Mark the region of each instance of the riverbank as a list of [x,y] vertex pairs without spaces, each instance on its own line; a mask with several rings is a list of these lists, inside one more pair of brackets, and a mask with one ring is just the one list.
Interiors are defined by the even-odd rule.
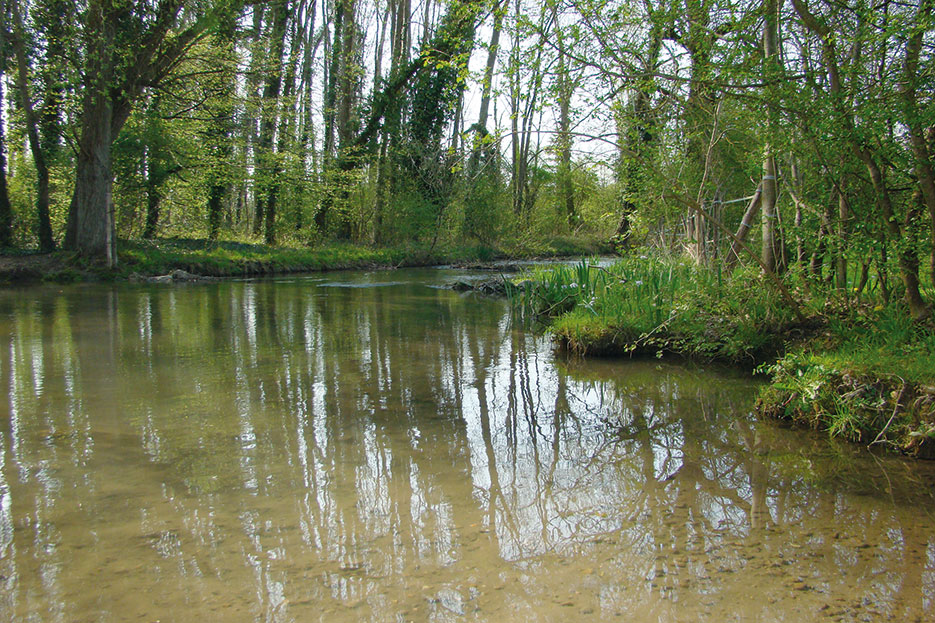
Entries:
[[822,289],[811,287],[806,278],[792,274],[785,278],[786,293],[765,282],[755,270],[742,269],[730,277],[686,263],[641,257],[624,259],[613,267],[595,268],[583,262],[576,267],[537,271],[520,277],[508,292],[516,312],[535,322],[544,322],[560,347],[580,355],[605,356],[662,357],[672,355],[741,366],[769,375],[772,381],[760,392],[756,408],[760,414],[812,428],[863,445],[888,448],[912,456],[935,459],[935,334],[931,321],[914,324],[900,302],[880,303],[871,296],[822,295]]
[[498,247],[482,245],[431,248],[417,245],[386,247],[334,243],[313,247],[280,247],[229,241],[215,242],[198,239],[165,239],[150,241],[121,241],[118,247],[118,263],[116,269],[108,269],[99,263],[88,261],[72,253],[62,251],[46,254],[23,252],[0,255],[0,284],[47,282],[57,283],[142,279],[183,271],[192,275],[207,277],[257,277],[330,270],[388,268],[487,262],[505,259],[524,259],[592,255],[600,251],[598,243],[588,239],[554,238],[534,245],[518,245]]

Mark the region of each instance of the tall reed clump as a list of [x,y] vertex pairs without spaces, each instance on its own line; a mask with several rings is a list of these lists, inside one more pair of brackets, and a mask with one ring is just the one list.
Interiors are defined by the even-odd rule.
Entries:
[[595,354],[658,353],[669,351],[715,359],[756,363],[761,352],[777,350],[781,335],[794,321],[794,314],[774,291],[742,271],[727,279],[720,271],[670,259],[641,256],[625,259],[605,268],[583,260],[575,266],[536,270],[515,283],[508,293],[517,313],[523,317],[552,323],[549,328],[560,344],[578,352]]
[[681,291],[697,280],[696,269],[687,264],[645,257],[624,259],[611,266],[603,266],[584,260],[575,265],[533,270],[508,288],[508,295],[517,314],[528,320],[552,322],[550,330],[564,345],[576,350],[597,353],[616,350],[634,350],[641,335],[648,344],[651,337],[665,327],[671,316]]

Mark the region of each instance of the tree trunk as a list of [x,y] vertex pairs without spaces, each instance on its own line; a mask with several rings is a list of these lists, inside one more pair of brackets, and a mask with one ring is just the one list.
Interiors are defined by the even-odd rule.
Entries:
[[[263,68],[268,56],[267,43],[269,39],[265,31],[264,20],[267,8],[265,3],[255,3],[252,8],[252,27],[250,33],[250,63],[245,81],[247,103],[243,122],[244,143],[242,167],[246,170],[252,165],[256,171],[258,165],[259,137],[257,131],[257,121],[262,122],[262,93],[260,89],[264,72]],[[259,235],[264,214],[256,212],[258,208],[262,210],[258,191],[254,185],[253,194],[253,202],[254,206],[252,227],[253,235]],[[242,193],[245,216],[248,220],[249,188],[248,181],[245,180]],[[249,162],[251,150],[253,154],[253,163]]]
[[49,174],[40,139],[37,117],[29,93],[28,62],[26,56],[24,39],[25,35],[18,0],[12,3],[15,33],[13,43],[18,69],[16,82],[19,93],[19,103],[24,112],[28,140],[37,174],[37,227],[41,251],[49,252],[56,249],[51,226],[49,207],[50,200],[49,183]]
[[763,165],[762,188],[762,247],[761,251],[763,263],[768,271],[776,272],[779,265],[778,252],[778,217],[776,204],[778,193],[777,168],[773,145],[778,128],[776,108],[779,102],[774,101],[776,89],[772,86],[779,77],[780,73],[778,50],[778,27],[777,0],[764,0],[764,29],[763,36],[764,64],[763,73],[766,84],[768,107],[767,141],[765,147],[765,159]]
[[478,120],[474,127],[473,148],[468,170],[471,176],[476,175],[481,152],[485,147],[486,138],[489,133],[486,127],[491,98],[493,77],[499,46],[499,40],[502,28],[503,18],[506,12],[505,0],[498,0],[493,9],[494,20],[485,69]]
[[112,138],[110,117],[111,109],[109,99],[103,95],[92,105],[86,108],[77,155],[75,185],[71,203],[69,230],[70,237],[66,238],[66,246],[85,256],[103,258],[108,267],[115,267],[116,261],[112,192],[113,180],[111,154]]
[[[513,197],[513,213],[525,220],[529,218],[535,198],[529,183],[529,169],[533,134],[533,123],[537,108],[538,96],[542,81],[542,51],[545,46],[540,46],[536,51],[533,61],[529,65],[529,84],[525,85],[527,92],[524,106],[521,91],[524,87],[521,80],[521,40],[518,30],[514,35],[510,58],[511,62],[510,72],[512,80],[510,90],[511,113],[512,159],[513,167],[511,188]],[[521,20],[521,0],[516,0],[514,5],[515,19]]]
[[335,139],[338,85],[342,67],[341,61],[343,56],[345,4],[347,0],[336,0],[333,22],[333,30],[331,52],[331,57],[328,64],[328,77],[326,90],[324,96],[324,123],[325,127],[324,144],[324,156],[327,169],[335,154],[336,143]]
[[847,287],[847,244],[849,213],[849,208],[843,179],[840,181],[837,195],[838,205],[838,224],[835,245],[834,272],[835,270],[835,287],[840,290],[846,291]]
[[569,226],[573,226],[576,219],[574,199],[574,192],[571,163],[571,149],[572,141],[570,131],[571,124],[570,109],[574,88],[574,84],[568,70],[564,35],[559,19],[556,4],[552,3],[553,26],[558,47],[558,62],[557,73],[559,108],[559,129],[557,137],[559,158],[557,170],[561,201],[566,220]]
[[[13,218],[7,185],[6,170],[5,141],[3,121],[0,117],[0,247],[8,247],[12,245],[13,232],[12,228]],[[3,96],[2,87],[3,83],[2,76],[0,72],[0,101]],[[0,43],[2,43],[3,30],[0,26]]]
[[115,31],[113,21],[105,18],[102,0],[93,0],[88,7],[88,26],[89,39],[82,111],[81,129],[76,160],[75,184],[70,207],[65,246],[87,257],[103,258],[107,267],[116,266],[115,230],[112,191],[113,181],[111,151],[114,135],[126,119],[117,119],[109,91],[114,80],[112,59]]
[[355,57],[358,47],[358,32],[356,20],[356,0],[341,0],[345,5],[344,9],[343,26],[340,65],[340,73],[338,77],[338,95],[336,123],[336,129],[339,149],[347,149],[352,141],[353,137],[353,117],[354,105],[357,99],[359,81],[357,77],[359,72],[355,64]]
[[[4,126],[2,116],[0,116],[0,247],[7,247],[12,244],[13,232],[12,228],[13,216],[7,187]],[[6,26],[5,22],[6,10],[0,10],[0,61],[6,60],[5,43]],[[3,69],[6,63],[0,62],[0,102],[3,98]]]
[[289,10],[289,0],[280,0],[273,5],[273,24],[270,36],[271,40],[269,55],[267,59],[267,76],[262,98],[261,127],[257,157],[258,164],[257,175],[256,218],[254,222],[254,233],[259,234],[261,230],[265,230],[265,239],[268,245],[275,243],[275,223],[279,168],[277,154],[273,154],[273,139],[277,124],[277,117],[279,113],[279,99],[283,78],[283,59]]
[[[299,95],[302,99],[301,160],[303,167],[308,165],[311,159],[311,179],[315,180],[318,173],[317,160],[315,148],[314,118],[312,101],[313,87],[312,82],[314,62],[318,47],[323,37],[323,33],[313,38],[317,4],[317,0],[311,0],[306,16],[306,24],[304,30],[304,40],[301,87]],[[295,216],[295,227],[297,231],[305,226],[304,209],[308,195],[308,186],[304,176],[300,188],[299,199],[296,203]]]
[[[913,244],[908,244],[897,251],[898,262],[901,278],[905,287],[905,296],[913,319],[920,320],[926,318],[931,312],[921,295],[919,276],[919,264],[917,250]],[[854,147],[863,161],[869,172],[876,195],[876,199],[888,231],[893,242],[898,242],[903,238],[902,229],[896,219],[889,192],[887,188],[881,171],[873,157],[867,150]],[[908,226],[914,219],[913,209],[909,209],[906,221]]]
[[[147,174],[146,186],[147,204],[146,221],[142,238],[149,240],[155,238],[158,226],[160,214],[160,206],[162,198],[157,185],[152,176],[152,171]],[[213,224],[214,220],[210,217],[212,208],[210,198],[208,203],[209,215],[209,219]],[[212,228],[212,240],[217,237]]]
[[631,233],[631,217],[638,211],[640,199],[645,191],[646,172],[651,171],[651,147],[656,136],[657,122],[652,103],[652,97],[655,90],[653,79],[656,74],[663,37],[661,22],[651,10],[648,17],[652,24],[646,52],[639,75],[635,82],[629,116],[619,115],[617,125],[620,163],[617,173],[622,189],[620,204],[621,212],[616,232],[616,244],[624,248],[628,246]]
[[[210,117],[206,124],[204,133],[209,143],[209,151],[211,159],[207,176],[208,194],[207,204],[209,235],[209,240],[217,240],[220,231],[224,209],[224,198],[230,194],[232,185],[230,173],[231,158],[234,151],[233,138],[235,113],[233,99],[222,96],[219,102],[209,108]],[[237,67],[237,54],[235,48],[236,27],[237,23],[235,15],[223,16],[213,42],[228,67]],[[231,93],[235,92],[237,79],[233,73],[225,76],[225,81]],[[230,210],[226,220],[230,221]]]
[[762,246],[761,253],[764,265],[769,272],[776,272],[778,263],[776,250],[777,246],[776,234],[777,228],[777,221],[776,204],[778,191],[777,186],[777,174],[775,157],[768,155],[764,161],[762,181],[762,222],[761,226],[762,236]]
[[930,264],[931,279],[935,284],[935,170],[932,163],[932,158],[923,123],[924,115],[918,104],[916,83],[919,75],[919,58],[923,41],[924,30],[922,24],[932,14],[932,0],[922,0],[918,6],[915,29],[908,43],[904,65],[904,72],[901,90],[906,125],[909,131],[910,145],[913,156],[913,167],[923,201],[929,214]]
[[[391,103],[387,106],[386,119],[380,130],[374,210],[374,242],[378,244],[386,242],[386,233],[384,225],[386,208],[386,198],[390,190],[393,177],[394,159],[389,157],[391,146],[397,137],[402,115],[401,105],[398,98],[394,96]],[[412,24],[408,19],[409,1],[390,1],[387,7],[389,12],[387,19],[390,24],[391,64],[388,78],[397,75],[408,55],[409,30]]]
[[742,219],[737,231],[732,241],[726,262],[726,268],[729,273],[735,267],[739,260],[741,248],[741,244],[745,242],[754,220],[760,211],[760,206],[762,198],[762,186],[758,186],[742,217]]
[[704,205],[709,193],[709,183],[707,173],[710,169],[712,151],[708,144],[712,126],[716,122],[715,105],[716,96],[713,90],[711,78],[712,74],[711,51],[715,35],[710,27],[710,15],[708,5],[702,0],[686,0],[686,16],[688,20],[687,35],[683,37],[683,44],[689,54],[690,72],[687,97],[682,114],[684,124],[686,171],[689,187],[697,188],[695,200],[698,205]]
[[348,0],[336,0],[334,11],[331,56],[328,62],[328,72],[326,89],[324,95],[324,133],[323,166],[325,188],[320,205],[315,215],[315,223],[319,233],[324,234],[328,225],[328,216],[333,205],[334,180],[330,179],[337,153],[336,135],[338,122],[339,85],[343,84],[344,61],[345,28],[344,23]]

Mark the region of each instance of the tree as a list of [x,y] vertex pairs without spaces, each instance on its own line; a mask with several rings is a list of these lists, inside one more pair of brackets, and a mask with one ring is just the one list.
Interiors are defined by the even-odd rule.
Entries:
[[288,19],[290,15],[290,6],[288,0],[278,0],[271,5],[272,15],[272,23],[265,84],[263,91],[261,109],[261,127],[256,157],[257,165],[256,215],[254,225],[254,233],[260,233],[261,226],[265,225],[265,239],[268,244],[275,242],[275,218],[279,187],[278,176],[280,171],[279,158],[273,151],[273,140],[280,112],[280,97],[282,88],[284,67],[284,54]]
[[478,116],[478,120],[474,126],[474,142],[468,171],[471,176],[475,175],[481,158],[481,152],[487,148],[488,137],[490,133],[487,127],[495,68],[499,49],[499,42],[504,18],[508,5],[507,0],[496,0],[493,9],[493,22],[490,42],[488,46],[488,53],[482,85],[482,93]]
[[[41,251],[52,251],[55,247],[50,218],[49,170],[46,159],[46,151],[40,136],[39,120],[32,101],[28,85],[30,81],[29,68],[26,51],[26,31],[24,27],[20,0],[11,0],[14,25],[14,34],[12,40],[17,66],[16,82],[20,107],[24,113],[29,144],[37,174],[37,228]],[[54,100],[42,108],[49,110],[54,104]],[[54,112],[51,117],[54,123]],[[46,115],[47,121],[50,115]]]
[[223,16],[211,43],[212,55],[208,61],[216,60],[223,69],[206,87],[206,109],[208,116],[202,131],[210,156],[206,181],[209,236],[210,240],[217,240],[220,232],[223,200],[231,191],[231,174],[235,109],[233,94],[236,90],[236,69],[237,57],[235,48],[236,14]]
[[577,217],[575,209],[574,186],[572,175],[571,151],[573,140],[571,133],[571,106],[578,79],[569,65],[570,57],[565,31],[561,23],[556,2],[549,3],[558,55],[555,79],[555,87],[559,110],[559,125],[556,137],[556,149],[558,157],[557,172],[560,200],[567,221],[570,226],[574,225]]
[[778,105],[775,84],[780,78],[781,72],[778,37],[778,0],[763,0],[764,18],[763,43],[763,75],[766,86],[767,128],[767,137],[761,187],[762,199],[762,261],[767,270],[775,272],[780,264],[777,219],[776,207],[778,191],[778,173],[775,154],[775,137],[778,130]]
[[102,258],[109,267],[116,264],[115,229],[111,149],[114,139],[127,120],[134,104],[145,88],[156,85],[176,66],[193,44],[211,31],[225,12],[237,12],[243,3],[236,0],[218,0],[205,4],[189,0],[160,0],[154,5],[127,3],[120,0],[90,0],[80,17],[84,83],[82,95],[74,190],[68,216],[65,246],[91,258]]
[[[806,30],[821,41],[822,56],[821,60],[828,77],[828,86],[837,133],[855,156],[864,166],[870,178],[875,203],[889,240],[896,247],[898,265],[905,292],[905,297],[913,319],[923,319],[932,312],[920,293],[918,249],[906,233],[906,229],[911,229],[919,214],[912,205],[907,209],[904,219],[900,219],[896,212],[896,205],[885,175],[886,160],[858,128],[854,120],[855,112],[849,103],[847,76],[842,75],[838,50],[831,29],[822,17],[812,12],[804,0],[791,0]],[[907,46],[903,64],[908,60],[911,66],[914,44]]]
[[[349,136],[331,166],[331,171],[345,173],[360,168],[365,162],[364,156],[374,151],[376,139],[388,114],[392,112],[399,102],[403,91],[414,80],[423,82],[422,87],[413,87],[413,93],[421,91],[424,95],[410,99],[410,117],[418,114],[422,120],[418,122],[409,121],[410,127],[418,127],[417,132],[429,136],[439,128],[445,128],[444,116],[448,114],[445,107],[446,99],[431,100],[432,94],[448,96],[452,91],[446,87],[457,83],[464,68],[464,58],[472,46],[476,21],[485,4],[483,0],[460,0],[450,5],[433,36],[422,42],[420,56],[399,65],[389,76],[379,91],[373,94],[368,108],[359,125],[361,129]],[[319,230],[323,231],[333,204],[334,194],[328,191],[315,217]],[[341,189],[337,194],[346,196],[346,189]],[[471,46],[465,47],[465,42],[470,42]]]
[[[13,234],[12,226],[13,222],[13,216],[8,191],[6,173],[5,138],[4,134],[3,119],[0,117],[0,247],[7,247],[11,245]],[[2,99],[3,71],[6,66],[6,47],[5,43],[7,7],[5,2],[0,4],[0,99]]]

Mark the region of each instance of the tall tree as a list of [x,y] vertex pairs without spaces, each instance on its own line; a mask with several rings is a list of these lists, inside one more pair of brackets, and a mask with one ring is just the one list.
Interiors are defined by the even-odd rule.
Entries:
[[222,16],[211,45],[212,50],[221,67],[214,84],[209,86],[207,95],[209,103],[206,107],[208,115],[203,132],[210,156],[209,168],[206,181],[208,186],[207,203],[209,238],[216,241],[220,232],[224,199],[231,193],[231,174],[235,109],[232,93],[236,90],[236,71],[237,55],[235,47],[236,41],[237,13]]
[[481,87],[482,91],[478,115],[478,120],[474,127],[474,142],[469,167],[469,174],[473,176],[477,173],[477,169],[482,151],[487,149],[488,136],[490,133],[487,127],[491,98],[493,88],[494,72],[499,50],[499,43],[504,17],[508,8],[508,0],[496,0],[493,9],[493,22],[483,80]]
[[[379,243],[385,241],[384,215],[387,195],[391,180],[395,178],[394,170],[395,159],[388,157],[399,139],[399,128],[403,121],[402,98],[396,94],[389,94],[384,121],[381,126],[378,139],[377,176],[374,211],[374,240]],[[388,79],[399,74],[400,68],[409,62],[411,42],[411,21],[409,17],[411,10],[410,0],[389,0],[387,8],[388,12],[387,19],[390,23],[390,68],[388,77],[378,76],[379,82],[375,83],[374,94],[378,93]]]
[[[920,287],[918,249],[906,232],[914,227],[919,212],[911,206],[907,209],[904,219],[899,219],[892,191],[886,180],[888,161],[858,128],[855,122],[855,112],[847,92],[853,83],[846,83],[839,61],[839,53],[832,30],[823,17],[811,11],[806,0],[792,0],[795,9],[806,29],[821,42],[823,69],[826,73],[832,111],[837,130],[842,142],[865,168],[869,176],[878,213],[891,244],[896,248],[898,265],[905,292],[905,298],[913,318],[922,319],[930,316],[931,310],[921,295]],[[906,48],[904,60],[912,55],[913,45]]]
[[80,17],[80,42],[83,54],[83,87],[77,149],[75,183],[68,218],[65,245],[85,256],[103,259],[108,266],[116,265],[115,229],[111,148],[115,137],[127,120],[135,102],[145,88],[159,83],[177,64],[195,42],[210,32],[223,13],[237,10],[243,3],[237,0],[219,0],[209,3],[180,0],[160,0],[154,4],[125,4],[116,0],[89,0]]
[[29,64],[26,51],[26,31],[24,27],[20,0],[11,0],[14,25],[13,45],[17,66],[17,77],[16,82],[20,105],[25,115],[27,135],[37,175],[37,227],[40,249],[47,252],[54,250],[55,246],[51,225],[50,210],[49,172],[40,135],[39,120],[32,101],[29,88],[30,79],[29,72]]
[[271,4],[272,18],[272,27],[270,33],[270,42],[261,107],[261,125],[259,141],[256,154],[257,166],[256,215],[254,223],[254,233],[259,233],[265,224],[265,238],[268,244],[275,243],[275,218],[279,187],[279,154],[273,152],[273,142],[278,119],[280,114],[280,98],[283,82],[285,62],[284,55],[288,20],[290,15],[289,0],[277,0]]
[[[510,107],[512,172],[511,185],[514,215],[528,220],[535,198],[535,192],[530,183],[530,169],[536,170],[539,151],[533,149],[533,139],[539,136],[534,126],[543,84],[543,52],[546,46],[538,45],[531,51],[523,49],[523,32],[528,29],[523,13],[522,0],[515,0],[513,7],[513,33],[508,72],[510,83],[509,91]],[[550,15],[542,13],[537,31],[544,35],[550,30]]]
[[551,1],[550,6],[557,49],[557,66],[555,80],[555,86],[559,110],[559,123],[556,138],[556,149],[558,157],[557,174],[560,200],[568,225],[574,225],[576,218],[574,194],[574,185],[572,175],[571,150],[573,142],[571,134],[571,104],[576,86],[576,80],[569,65],[570,57],[567,49],[566,34],[561,24],[556,1]]
[[619,113],[618,126],[618,139],[620,146],[618,173],[621,184],[621,211],[615,234],[619,245],[628,246],[631,234],[631,220],[634,214],[639,211],[642,197],[646,195],[646,186],[651,177],[653,144],[657,139],[657,120],[652,101],[657,91],[656,78],[663,39],[663,21],[658,10],[647,0],[644,4],[649,29],[645,38],[645,51],[634,56],[638,63],[628,84],[629,97]]
[[[444,128],[444,122],[438,121],[451,112],[445,105],[447,99],[432,99],[433,94],[447,96],[458,91],[448,87],[461,88],[460,77],[466,66],[464,61],[473,46],[473,35],[477,19],[484,5],[484,0],[460,0],[449,6],[434,35],[423,43],[420,56],[402,64],[388,77],[381,90],[373,95],[367,113],[360,124],[360,130],[354,133],[336,159],[332,169],[339,172],[348,172],[361,166],[363,156],[375,147],[374,140],[378,135],[385,119],[407,86],[412,86],[413,92],[410,102],[409,126],[420,128],[417,132],[432,136],[440,128]],[[326,193],[315,219],[321,231],[332,206],[332,198]],[[412,121],[418,108],[421,122]],[[412,81],[422,81],[423,87],[413,86]],[[339,194],[346,194],[346,190],[341,190]]]
[[762,194],[762,262],[768,271],[775,272],[779,266],[778,217],[776,209],[778,190],[778,173],[775,154],[775,143],[778,130],[778,107],[780,103],[776,101],[776,85],[781,73],[778,38],[778,0],[763,0],[764,18],[763,43],[763,76],[765,85],[767,113],[768,120],[761,188]]
[[[13,215],[7,187],[4,122],[0,115],[0,247],[7,247],[11,245],[13,236]],[[5,41],[6,37],[6,23],[7,9],[6,2],[0,2],[0,99],[2,99],[3,75],[7,58]]]
[[[922,52],[924,35],[932,30],[933,0],[921,0],[909,24],[909,35],[903,65],[903,73],[900,86],[903,116],[908,132],[912,158],[912,165],[922,199],[929,213],[930,268],[932,281],[935,282],[935,169],[931,142],[926,140],[926,112],[919,102],[918,93],[920,58]],[[928,119],[928,129],[935,127],[935,123]]]

